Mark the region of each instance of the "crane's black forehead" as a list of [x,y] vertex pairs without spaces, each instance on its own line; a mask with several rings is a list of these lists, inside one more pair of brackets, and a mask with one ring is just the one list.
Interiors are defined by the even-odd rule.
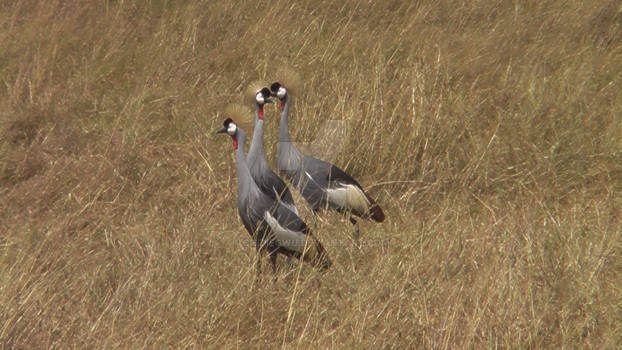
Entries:
[[230,118],[227,118],[224,122],[223,124],[225,128],[228,128],[229,124],[234,121]]
[[270,95],[270,90],[267,88],[265,87],[260,90],[261,94],[265,97],[269,97]]
[[271,83],[270,90],[274,92],[278,91],[278,90],[281,86],[282,85],[278,82],[274,82],[272,85]]

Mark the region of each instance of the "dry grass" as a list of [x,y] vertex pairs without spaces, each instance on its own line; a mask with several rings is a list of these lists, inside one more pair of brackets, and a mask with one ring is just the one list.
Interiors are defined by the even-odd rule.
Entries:
[[[622,9],[617,1],[480,1],[380,2],[283,1],[46,1],[24,0],[0,4],[0,348],[411,348],[614,348],[622,342],[622,152]],[[253,290],[253,244],[237,218],[234,158],[229,140],[210,135],[223,119],[226,104],[241,102],[247,84],[260,78],[268,82],[281,64],[293,67],[302,77],[291,116],[291,131],[298,140],[310,140],[326,120],[343,119],[348,131],[344,148],[334,159],[361,181],[385,208],[389,220],[382,224],[363,224],[362,251],[352,249],[349,223],[332,214],[315,225],[335,265],[323,276],[310,268],[282,265],[278,283],[268,280]],[[278,112],[270,107],[267,111],[267,153],[274,155]]]

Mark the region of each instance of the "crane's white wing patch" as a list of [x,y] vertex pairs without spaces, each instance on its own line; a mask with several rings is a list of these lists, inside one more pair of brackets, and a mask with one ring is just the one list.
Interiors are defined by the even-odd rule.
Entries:
[[329,188],[327,190],[328,201],[346,210],[349,210],[360,215],[368,214],[370,203],[362,190],[357,186],[350,184],[344,184],[340,183],[337,187]]
[[293,212],[297,215],[299,216],[298,210],[297,210],[296,206],[290,203],[287,203],[282,200],[281,199],[281,195],[273,186],[273,190],[276,195],[276,197],[282,205],[283,205],[288,209]]
[[281,226],[277,220],[272,216],[270,212],[266,212],[264,216],[266,222],[271,228],[274,233],[276,239],[280,245],[290,250],[302,253],[304,249],[306,240],[306,235],[300,232],[289,230]]

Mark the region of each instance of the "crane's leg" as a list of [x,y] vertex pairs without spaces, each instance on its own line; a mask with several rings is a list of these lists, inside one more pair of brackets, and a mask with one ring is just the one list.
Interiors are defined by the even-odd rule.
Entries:
[[259,239],[257,239],[256,242],[256,284],[260,283],[261,277],[261,260],[262,256],[261,251],[261,243]]
[[288,255],[286,255],[286,264],[289,268],[290,267],[293,265],[292,258]]
[[273,277],[273,281],[276,282],[277,278],[277,268],[276,264],[277,260],[277,253],[275,252],[271,252],[270,255],[270,260],[272,265]]
[[360,233],[358,223],[356,219],[355,219],[351,214],[349,219],[350,221],[354,227],[354,241],[356,248],[361,248],[359,239]]

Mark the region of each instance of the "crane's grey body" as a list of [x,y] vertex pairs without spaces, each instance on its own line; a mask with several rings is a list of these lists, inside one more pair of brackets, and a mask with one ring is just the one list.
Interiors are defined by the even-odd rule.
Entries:
[[298,214],[291,192],[285,183],[270,167],[265,158],[263,136],[263,129],[264,121],[259,114],[264,112],[256,101],[255,117],[255,125],[247,159],[250,172],[253,179],[259,188],[267,195],[273,199],[280,201],[283,205],[296,214]]
[[[327,269],[331,264],[321,244],[312,236],[307,226],[298,216],[279,201],[268,196],[259,188],[252,178],[244,151],[246,135],[242,129],[238,128],[235,137],[238,143],[236,151],[236,165],[238,173],[238,194],[237,205],[239,214],[246,229],[255,241],[257,251],[265,250],[269,253],[274,270],[276,270],[276,258],[278,253],[303,259],[322,269]],[[258,274],[260,270],[260,256],[258,256],[257,264]],[[306,238],[311,238],[310,246],[305,249],[305,245],[309,245]]]
[[[290,98],[287,93],[284,100],[279,129],[279,138],[277,146],[277,169],[287,177],[301,193],[315,212],[321,209],[333,209],[338,211],[349,212],[361,217],[369,217],[377,221],[384,221],[384,215],[379,207],[363,190],[359,183],[349,175],[334,165],[324,161],[302,154],[291,141],[288,129],[288,117]],[[356,224],[355,220],[351,218],[352,223]]]

